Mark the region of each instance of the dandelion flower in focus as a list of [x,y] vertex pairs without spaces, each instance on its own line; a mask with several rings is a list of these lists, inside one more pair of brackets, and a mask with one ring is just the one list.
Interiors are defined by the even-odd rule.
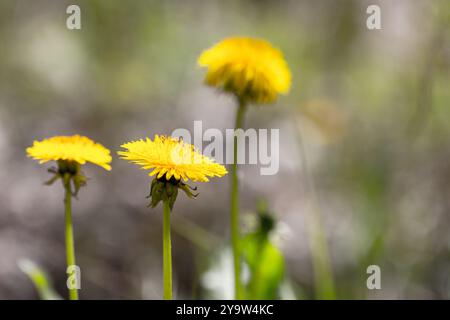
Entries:
[[124,159],[139,165],[144,169],[153,169],[149,176],[155,176],[159,178],[165,177],[169,181],[172,177],[178,181],[182,178],[185,182],[189,180],[200,182],[205,182],[209,181],[208,177],[221,177],[227,173],[226,169],[221,165],[209,158],[200,154],[193,145],[188,144],[177,138],[156,135],[153,141],[148,138],[123,144],[121,147],[128,151],[119,151],[118,154]]
[[[198,152],[193,145],[188,144],[177,138],[164,136],[155,135],[154,141],[148,138],[130,142],[120,146],[127,150],[118,152],[122,159],[141,166],[144,170],[151,170],[148,176],[156,176],[153,181],[151,194],[152,200],[151,206],[153,207],[166,196],[170,197],[172,207],[175,200],[177,189],[180,188],[187,193],[190,197],[195,196],[190,191],[188,185],[184,183],[190,180],[196,182],[208,182],[210,177],[221,177],[228,173],[225,167],[211,159]],[[158,195],[157,189],[166,188],[164,192],[163,196]],[[169,195],[164,193],[168,187],[171,191]]]
[[191,192],[197,190],[186,184],[187,180],[205,182],[209,181],[209,177],[223,177],[227,172],[224,167],[198,152],[193,145],[188,144],[177,138],[164,136],[155,135],[154,141],[148,138],[123,144],[122,147],[127,151],[119,151],[118,153],[122,158],[138,165],[147,170],[152,170],[148,176],[155,176],[151,184],[151,190],[148,197],[151,198],[150,207],[155,208],[162,200],[163,210],[163,287],[164,289],[163,298],[167,300],[172,299],[172,265],[171,232],[170,222],[171,218],[171,213],[178,194],[178,189],[184,191],[188,197],[193,198],[198,195]]
[[207,67],[207,72],[205,80],[207,85],[220,88],[226,92],[233,93],[240,99],[250,103],[263,104],[271,103],[276,101],[278,94],[284,94],[288,93],[291,83],[291,73],[281,51],[275,48],[268,42],[264,40],[245,37],[232,37],[223,40],[217,44],[203,52],[198,59],[198,64],[202,67]]

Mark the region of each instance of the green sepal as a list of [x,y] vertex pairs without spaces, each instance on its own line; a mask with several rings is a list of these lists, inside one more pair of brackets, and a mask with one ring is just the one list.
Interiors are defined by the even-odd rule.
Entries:
[[53,177],[44,183],[46,185],[51,185],[59,179],[61,179],[64,187],[70,188],[72,196],[76,197],[80,189],[87,184],[87,178],[81,170],[81,167],[79,163],[73,161],[57,160],[58,168],[53,167],[48,169],[48,172],[53,174]]
[[159,181],[156,179],[152,180],[151,189],[149,196],[147,197],[152,199],[151,200],[148,206],[149,207],[153,208],[157,206],[160,201],[163,200],[163,194],[165,187],[164,182]]
[[76,197],[81,187],[86,186],[87,182],[87,178],[80,172],[79,172],[74,176],[72,176],[72,180],[74,188],[73,196]]
[[178,194],[178,187],[173,185],[169,183],[166,183],[166,191],[167,201],[169,201],[169,206],[171,210],[172,210]]
[[185,193],[188,197],[192,199],[196,198],[199,194],[200,193],[194,193],[190,190],[196,190],[196,188],[193,188],[186,184],[182,183],[180,183],[180,189],[185,192]]
[[[57,173],[55,173],[52,178],[47,181],[44,182],[45,185],[49,186],[53,184],[54,182],[60,178],[62,177]],[[50,170],[49,168],[49,172],[51,172]]]
[[189,198],[194,198],[198,196],[198,192],[196,195],[190,190],[196,190],[196,188],[188,185],[172,177],[172,178],[168,180],[164,177],[158,178],[153,179],[151,185],[150,190],[150,194],[146,197],[151,199],[148,207],[154,208],[158,205],[160,201],[168,201],[171,210],[172,210],[178,195],[178,189],[183,190]]

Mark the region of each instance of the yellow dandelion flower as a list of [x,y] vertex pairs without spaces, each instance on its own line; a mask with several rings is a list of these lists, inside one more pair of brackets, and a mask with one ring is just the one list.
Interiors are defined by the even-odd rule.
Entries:
[[194,194],[190,191],[197,189],[191,187],[185,183],[189,180],[203,182],[207,182],[209,177],[222,177],[227,173],[226,168],[198,152],[193,145],[184,142],[180,139],[172,137],[155,135],[154,140],[147,138],[123,144],[120,146],[126,151],[118,151],[119,156],[123,159],[140,166],[145,170],[152,170],[148,176],[155,176],[151,183],[150,193],[148,198],[152,198],[148,206],[154,208],[162,201],[163,207],[163,277],[164,299],[168,300],[172,299],[172,269],[171,230],[170,223],[172,210],[176,201],[179,189],[185,192],[188,197],[194,198],[199,194]]
[[34,141],[33,146],[26,149],[28,156],[42,163],[45,163],[49,161],[64,161],[75,162],[81,165],[90,162],[104,168],[109,171],[111,168],[110,163],[112,158],[108,149],[101,145],[84,136],[76,135],[71,136],[57,136],[42,140],[43,141]]
[[119,151],[118,154],[124,159],[141,166],[144,169],[148,170],[152,169],[148,176],[154,176],[158,179],[164,178],[168,181],[172,179],[178,180],[182,179],[187,182],[189,180],[201,182],[205,182],[209,181],[208,177],[221,177],[227,174],[225,167],[217,163],[213,160],[199,153],[193,145],[188,144],[177,138],[164,136],[155,135],[154,141],[148,138],[130,142],[120,146],[127,151]]
[[289,91],[291,83],[291,73],[281,51],[275,48],[268,42],[264,40],[245,37],[232,37],[224,40],[203,52],[198,59],[199,66],[208,68],[205,80],[207,84],[235,94],[241,99],[250,102],[261,104],[274,102],[279,94],[285,94]]
[[[71,199],[74,195],[76,197],[81,187],[86,185],[87,179],[81,171],[81,165],[90,162],[102,167],[107,170],[111,170],[110,163],[112,159],[110,155],[110,151],[101,145],[84,136],[76,135],[72,136],[57,136],[39,141],[34,141],[32,146],[26,149],[27,155],[41,163],[45,163],[49,161],[57,161],[57,168],[53,167],[47,170],[54,176],[44,184],[50,185],[61,178],[65,191],[64,203],[65,205],[65,233],[66,255],[67,267],[76,265],[74,239],[73,234],[72,211]],[[78,288],[69,288],[69,300],[78,300]]]

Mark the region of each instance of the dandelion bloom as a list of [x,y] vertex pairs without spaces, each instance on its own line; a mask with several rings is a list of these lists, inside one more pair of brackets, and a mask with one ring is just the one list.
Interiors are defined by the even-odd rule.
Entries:
[[291,82],[291,73],[281,51],[275,48],[268,42],[264,40],[245,37],[232,37],[224,40],[203,52],[198,59],[198,64],[202,67],[207,67],[207,72],[205,81],[209,85],[236,94],[239,98],[249,102],[260,104],[271,103],[275,101],[278,94],[285,94],[289,91]]
[[149,197],[151,202],[147,206],[154,208],[162,201],[163,207],[163,277],[164,299],[168,300],[172,299],[172,265],[171,232],[170,222],[171,218],[171,211],[173,208],[180,188],[190,198],[195,198],[199,194],[192,194],[197,189],[186,184],[188,180],[204,182],[209,181],[209,177],[223,177],[227,172],[224,167],[198,152],[193,145],[183,142],[181,139],[172,137],[155,135],[153,142],[150,138],[133,141],[120,146],[127,151],[117,151],[121,158],[142,167],[142,169],[152,170],[148,176],[156,176],[152,179]]
[[93,141],[85,136],[75,135],[71,136],[57,136],[42,140],[43,141],[34,141],[33,146],[26,149],[28,156],[42,163],[45,163],[49,161],[62,161],[75,162],[81,165],[90,162],[104,168],[109,171],[111,168],[110,163],[112,159],[109,150],[100,144]]
[[[27,155],[41,163],[45,163],[49,161],[57,161],[57,168],[49,168],[48,172],[52,173],[53,177],[44,184],[51,185],[58,180],[62,181],[65,191],[64,203],[65,211],[65,239],[67,268],[76,264],[73,232],[71,197],[76,197],[80,188],[86,185],[87,179],[81,170],[81,165],[90,162],[102,167],[107,170],[111,170],[110,163],[112,159],[110,155],[110,151],[101,145],[84,136],[76,135],[72,136],[57,136],[39,141],[34,141],[32,146],[26,149]],[[78,300],[78,286],[73,287],[69,287],[69,300]]]
[[225,168],[211,159],[199,153],[193,145],[188,144],[177,138],[164,136],[155,135],[154,141],[148,138],[130,142],[120,146],[127,150],[117,152],[122,158],[138,165],[147,170],[153,169],[148,176],[156,176],[157,179],[165,179],[168,181],[172,179],[188,181],[189,180],[201,182],[205,182],[209,181],[208,177],[223,177],[227,172]]

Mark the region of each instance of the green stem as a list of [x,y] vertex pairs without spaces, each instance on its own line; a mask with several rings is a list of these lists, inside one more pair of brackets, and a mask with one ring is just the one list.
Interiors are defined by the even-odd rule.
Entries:
[[[231,232],[231,238],[233,254],[235,289],[235,299],[243,299],[243,290],[240,275],[240,269],[241,265],[240,260],[240,250],[239,219],[239,201],[238,178],[237,165],[238,151],[237,137],[235,133],[234,138],[234,155],[233,162],[231,166],[231,176],[232,180],[231,199],[230,224]],[[243,118],[246,108],[244,101],[240,100],[238,109],[236,114],[235,125],[235,130],[242,128]]]
[[310,250],[312,255],[316,298],[322,300],[332,300],[336,299],[336,295],[330,259],[328,247],[322,219],[322,213],[320,209],[319,201],[312,176],[309,170],[308,159],[300,128],[298,130],[298,140],[300,148],[300,155],[304,177],[304,183],[306,191],[309,195],[310,207],[311,211],[308,216],[308,234],[310,246]]
[[165,300],[172,300],[172,262],[171,245],[170,222],[170,206],[169,201],[165,200],[163,203],[164,210],[163,215],[163,275],[164,297]]
[[[72,194],[70,184],[70,174],[65,174],[63,178],[64,179],[65,197],[65,237],[66,251],[67,267],[74,265],[76,265],[75,258],[74,240],[73,233],[73,229],[71,207],[71,202]],[[69,300],[78,300],[78,293],[77,289],[69,289]]]

